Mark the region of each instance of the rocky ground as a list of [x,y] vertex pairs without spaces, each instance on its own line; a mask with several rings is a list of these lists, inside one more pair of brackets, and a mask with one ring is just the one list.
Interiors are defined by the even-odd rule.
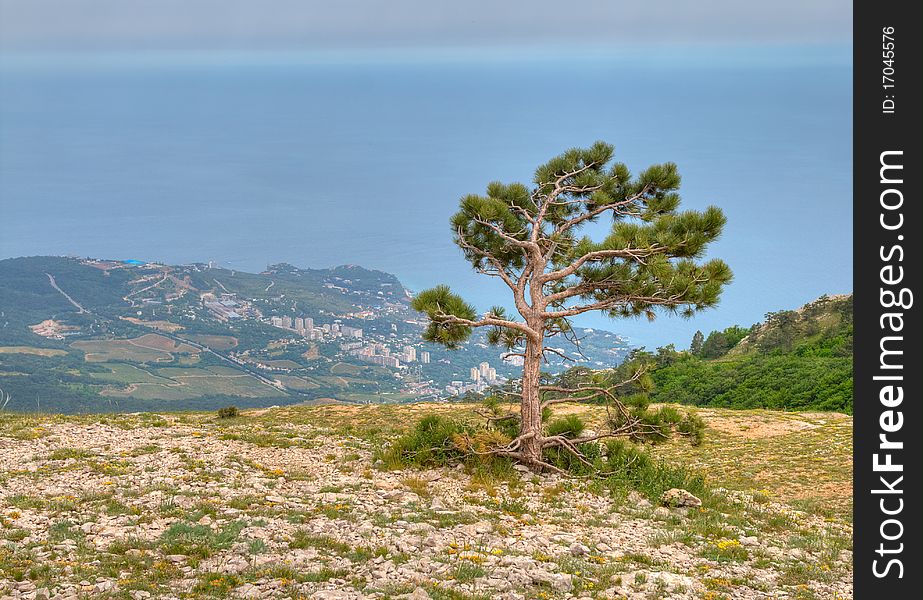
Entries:
[[588,481],[511,470],[507,475],[467,472],[465,468],[387,471],[374,463],[373,450],[412,421],[411,409],[360,413],[366,406],[333,411],[322,408],[273,409],[224,420],[208,414],[53,417],[0,416],[0,598],[312,598],[316,599],[403,598],[422,600],[585,598],[851,598],[851,524],[835,514],[794,510],[771,490],[718,490],[699,508],[665,508],[635,492],[617,493]]

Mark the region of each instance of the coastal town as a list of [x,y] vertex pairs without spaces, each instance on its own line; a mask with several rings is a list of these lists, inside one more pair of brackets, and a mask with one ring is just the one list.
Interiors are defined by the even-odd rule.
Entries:
[[[108,360],[140,361],[139,367],[156,378],[172,371],[147,368],[146,363],[178,362],[185,365],[179,377],[195,377],[203,394],[227,386],[230,381],[217,379],[208,363],[235,370],[272,390],[261,392],[307,398],[331,395],[357,402],[399,402],[425,399],[438,401],[483,394],[510,384],[522,363],[520,357],[488,344],[481,333],[452,351],[422,340],[424,321],[409,307],[410,294],[392,275],[351,266],[322,270],[299,269],[286,264],[274,265],[257,274],[217,267],[212,263],[169,265],[156,262],[84,258],[42,267],[57,274],[57,287],[48,293],[74,306],[76,314],[58,313],[27,323],[30,333],[68,348],[84,350],[86,360],[114,368],[113,378],[136,377],[139,371],[127,371]],[[149,376],[101,391],[106,394],[192,393],[187,379],[181,379],[182,387],[159,386]],[[112,286],[115,298],[104,307],[85,306],[80,279],[63,273],[80,266],[81,278],[100,279],[95,285]],[[624,339],[607,333],[609,347],[597,362],[616,362],[628,350]]]

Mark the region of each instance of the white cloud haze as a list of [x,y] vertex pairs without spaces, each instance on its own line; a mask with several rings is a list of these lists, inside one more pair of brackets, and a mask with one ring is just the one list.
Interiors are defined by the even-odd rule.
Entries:
[[492,46],[549,46],[575,44],[712,43],[850,43],[852,24],[852,3],[844,0],[777,0],[769,3],[734,0],[591,0],[576,2],[541,0],[473,0],[452,2],[427,0],[0,0],[0,48],[7,50],[275,50],[487,45]]

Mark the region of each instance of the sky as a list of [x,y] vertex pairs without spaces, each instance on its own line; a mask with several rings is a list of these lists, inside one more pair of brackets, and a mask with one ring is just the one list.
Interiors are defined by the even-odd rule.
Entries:
[[780,0],[757,2],[734,0],[589,0],[568,4],[555,0],[468,0],[463,2],[428,0],[344,0],[319,2],[310,0],[0,0],[0,51],[26,51],[243,50],[393,48],[409,47],[532,46],[687,43],[704,44],[740,43],[763,44],[847,44],[851,36],[852,3],[841,0]]

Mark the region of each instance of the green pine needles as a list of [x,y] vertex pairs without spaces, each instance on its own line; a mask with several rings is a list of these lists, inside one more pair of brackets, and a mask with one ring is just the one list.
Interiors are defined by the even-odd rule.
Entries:
[[[653,321],[658,311],[688,317],[717,303],[723,288],[733,277],[728,266],[719,259],[701,260],[709,244],[719,237],[726,220],[719,209],[711,206],[703,211],[680,211],[680,178],[675,163],[655,164],[634,177],[623,163],[613,162],[613,146],[599,141],[588,148],[573,148],[537,168],[531,185],[489,183],[485,195],[468,195],[461,199],[459,210],[451,219],[455,242],[477,272],[501,279],[509,289],[516,316],[497,306],[482,314],[443,284],[417,295],[412,306],[430,318],[423,339],[454,348],[469,338],[474,328],[488,327],[488,340],[523,358],[523,374],[520,385],[519,435],[495,451],[536,468],[552,468],[543,458],[545,448],[575,449],[566,436],[549,434],[541,416],[550,403],[601,398],[624,408],[611,385],[603,391],[580,388],[550,390],[541,385],[540,368],[548,353],[561,354],[560,349],[546,347],[546,339],[560,336],[577,344],[569,319],[594,310],[614,318],[644,316]],[[629,437],[646,424],[628,415],[627,408],[617,431],[597,435]],[[593,240],[582,233],[586,225],[605,218],[611,221],[610,231],[602,240]]]

